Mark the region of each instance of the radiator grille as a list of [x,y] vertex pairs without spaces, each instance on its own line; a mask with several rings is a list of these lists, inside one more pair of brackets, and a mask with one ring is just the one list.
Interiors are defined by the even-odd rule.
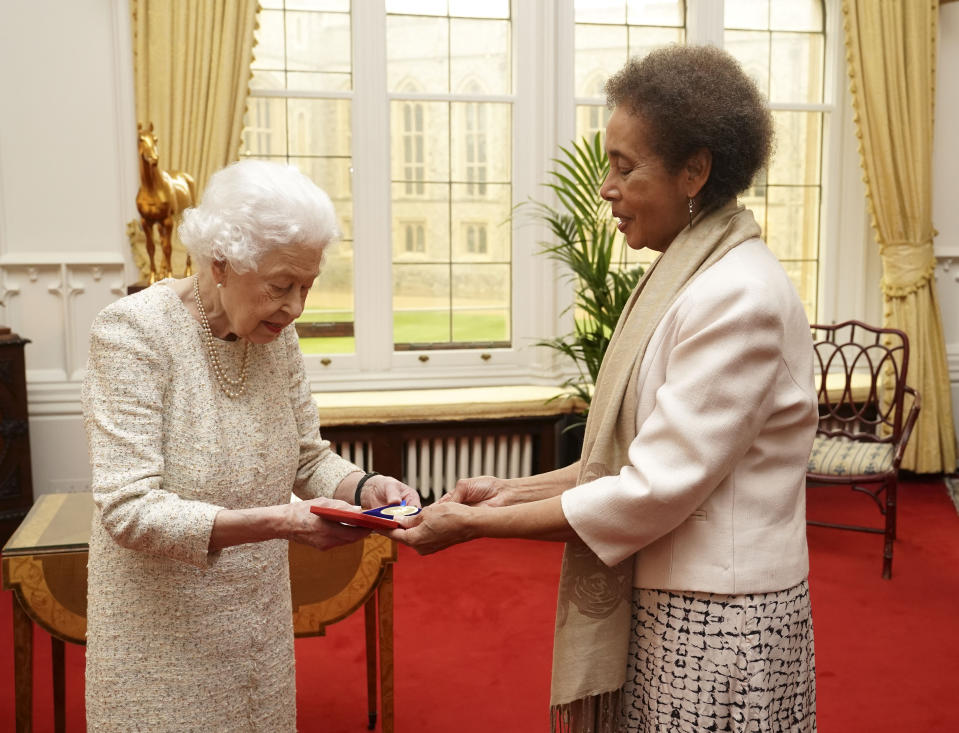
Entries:
[[[533,439],[531,435],[502,435],[450,438],[424,438],[405,441],[403,451],[403,481],[416,489],[424,502],[434,501],[454,489],[457,479],[479,475],[492,475],[503,478],[525,477],[532,475],[533,459]],[[371,444],[361,441],[334,441],[331,446],[335,452],[367,471],[375,464]]]
[[366,471],[370,471],[373,464],[372,457],[372,448],[370,443],[362,441],[331,441],[331,449],[346,460],[350,461]]
[[426,501],[435,500],[452,490],[459,478],[482,475],[492,475],[503,478],[512,478],[528,476],[532,474],[532,437],[528,435],[504,435],[495,437],[438,438],[408,441],[405,445],[404,481],[417,489],[422,499]]

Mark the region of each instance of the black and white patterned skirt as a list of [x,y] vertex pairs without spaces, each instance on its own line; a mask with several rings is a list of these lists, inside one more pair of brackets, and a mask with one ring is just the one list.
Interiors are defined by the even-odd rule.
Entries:
[[634,589],[632,630],[625,690],[624,730],[633,733],[721,731],[749,732],[756,731],[815,731],[815,674],[813,632],[808,586],[805,581],[790,589],[762,594],[726,595]]

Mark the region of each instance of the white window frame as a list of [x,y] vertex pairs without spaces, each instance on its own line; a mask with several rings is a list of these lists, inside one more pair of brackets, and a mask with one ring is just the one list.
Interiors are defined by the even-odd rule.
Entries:
[[[315,391],[473,386],[505,384],[557,384],[570,367],[536,342],[571,330],[570,316],[559,315],[570,302],[571,292],[554,262],[536,253],[548,234],[542,225],[518,219],[512,227],[512,348],[394,351],[392,335],[390,100],[386,84],[386,14],[383,2],[353,1],[353,74],[352,115],[356,354],[306,355],[307,372]],[[826,79],[824,104],[809,107],[824,110],[819,319],[826,322],[853,317],[878,322],[881,315],[878,256],[869,231],[845,68],[840,0],[826,0]],[[514,0],[512,10],[513,94],[482,99],[512,103],[513,136],[512,179],[514,204],[531,198],[550,201],[543,183],[557,150],[575,137],[575,103],[573,91],[574,0]],[[723,0],[687,0],[686,43],[723,43]],[[454,98],[423,94],[424,99]]]

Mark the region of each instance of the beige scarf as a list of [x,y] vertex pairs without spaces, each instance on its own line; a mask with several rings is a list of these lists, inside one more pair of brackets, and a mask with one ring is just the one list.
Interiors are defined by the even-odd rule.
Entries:
[[[628,463],[628,449],[636,434],[638,374],[647,345],[664,314],[690,281],[742,242],[761,235],[752,213],[732,202],[719,209],[699,215],[690,227],[684,229],[648,270],[623,309],[600,368],[586,426],[578,484],[616,473]],[[554,643],[551,698],[551,730],[573,733],[615,733],[619,726],[631,628],[631,605],[635,555],[612,568],[606,567],[584,543],[567,543],[561,571]]]

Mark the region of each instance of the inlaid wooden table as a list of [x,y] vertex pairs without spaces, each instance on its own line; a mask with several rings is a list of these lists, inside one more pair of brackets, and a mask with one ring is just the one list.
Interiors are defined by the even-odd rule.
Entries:
[[[14,672],[15,676],[16,733],[32,732],[33,623],[50,633],[53,668],[54,723],[57,733],[65,731],[65,705],[64,642],[85,645],[88,541],[93,508],[92,496],[87,492],[41,495],[2,550],[3,589],[13,591]],[[393,693],[393,565],[397,558],[395,542],[374,533],[364,540],[323,552],[303,545],[290,543],[290,563],[294,634],[298,636],[324,635],[326,626],[342,619],[364,606],[367,661],[368,729],[375,729],[377,718],[377,655],[379,659],[379,697],[382,708],[382,731],[392,733],[394,724]]]

